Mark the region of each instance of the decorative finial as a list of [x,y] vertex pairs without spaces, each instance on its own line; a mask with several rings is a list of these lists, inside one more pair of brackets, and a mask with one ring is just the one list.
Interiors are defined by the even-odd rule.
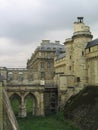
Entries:
[[85,17],[77,17],[79,23],[83,23],[83,18]]

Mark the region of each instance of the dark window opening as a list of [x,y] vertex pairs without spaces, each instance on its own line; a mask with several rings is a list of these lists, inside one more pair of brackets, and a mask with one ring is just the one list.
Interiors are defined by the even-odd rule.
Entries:
[[18,81],[23,81],[24,77],[23,79],[23,75],[20,74],[18,77]]
[[80,82],[80,77],[77,77],[77,82]]
[[47,68],[51,68],[51,63],[49,61],[47,64]]
[[89,53],[91,51],[89,47]]
[[84,51],[82,51],[82,56],[84,56]]
[[71,66],[69,66],[69,70],[71,70]]
[[51,103],[51,107],[54,107],[55,109],[55,103]]
[[41,72],[41,79],[45,79],[45,73],[43,72]]
[[41,68],[44,68],[44,62],[41,62]]

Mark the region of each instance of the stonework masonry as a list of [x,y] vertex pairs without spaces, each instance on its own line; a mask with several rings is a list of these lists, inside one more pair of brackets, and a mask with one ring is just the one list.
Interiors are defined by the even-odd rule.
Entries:
[[41,44],[36,49],[30,58],[27,62],[27,68],[6,68],[0,69],[0,73],[5,77],[6,81],[6,90],[11,102],[13,99],[13,97],[17,97],[17,98],[19,102],[19,111],[18,109],[19,114],[18,115],[23,118],[27,116],[26,106],[25,101],[28,96],[29,96],[33,99],[34,105],[32,109],[32,111],[33,115],[40,116],[44,116],[45,114],[55,112],[61,109],[63,109],[66,102],[71,96],[76,94],[77,93],[82,89],[87,86],[98,86],[98,39],[92,40],[93,37],[90,31],[90,27],[84,24],[83,17],[78,17],[78,21],[74,23],[74,29],[72,37],[65,40],[64,44],[60,44],[60,42],[56,40],[53,44],[50,40],[42,40]]
[[[60,58],[56,57],[54,61],[55,71],[56,72],[58,72],[54,79],[58,84],[58,96],[60,100],[58,103],[59,107],[64,106],[65,102],[63,101],[67,101],[69,97],[79,92],[80,90],[89,85],[95,86],[98,85],[98,39],[92,40],[93,37],[90,31],[90,28],[84,24],[83,19],[83,17],[78,17],[78,22],[75,22],[74,25],[74,32],[72,37],[65,40],[64,44],[66,49],[66,51],[65,56]],[[60,69],[62,65],[62,69],[61,71]],[[65,70],[63,71],[63,75],[62,73],[62,70]],[[65,94],[63,94],[64,92],[65,90]],[[58,71],[59,69],[59,73]]]
[[2,82],[0,82],[0,130],[3,130],[3,107],[2,94]]
[[[19,127],[14,114],[12,109],[10,103],[7,93],[5,90],[5,88],[6,82],[4,77],[0,75],[0,130],[19,130]],[[5,72],[3,68],[1,69],[4,73]]]

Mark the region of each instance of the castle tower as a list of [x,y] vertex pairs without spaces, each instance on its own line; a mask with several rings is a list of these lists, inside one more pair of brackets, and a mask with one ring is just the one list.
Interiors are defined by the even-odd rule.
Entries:
[[[85,49],[86,47],[88,42],[91,41],[93,36],[91,35],[90,28],[84,24],[83,19],[83,17],[77,17],[78,21],[76,22],[74,22],[74,32],[72,38],[66,39],[64,43],[65,44],[66,52],[66,66],[65,73],[66,75],[70,75],[71,76],[72,74],[73,78],[74,76],[74,81],[73,86],[77,86],[79,89],[79,87],[81,88],[85,86],[87,82],[87,70],[86,66]],[[69,79],[71,83],[71,80],[73,80],[73,79]]]
[[86,65],[85,50],[86,46],[89,41],[91,41],[93,36],[91,35],[90,28],[84,24],[83,19],[83,17],[78,17],[77,20],[78,18],[78,22],[75,22],[74,25],[74,31],[72,39],[73,39],[73,53],[72,51],[73,57],[73,73],[75,77],[75,84],[79,87],[84,87],[86,85],[87,81],[87,70]]
[[65,74],[68,75],[72,75],[73,71],[72,62],[72,48],[73,42],[72,38],[68,38],[68,40],[67,38],[65,42],[64,42],[66,50],[66,65]]

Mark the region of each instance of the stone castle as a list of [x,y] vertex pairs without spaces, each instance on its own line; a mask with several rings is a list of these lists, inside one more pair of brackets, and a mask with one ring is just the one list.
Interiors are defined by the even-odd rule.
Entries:
[[28,59],[27,64],[27,68],[8,68],[2,67],[1,66],[0,73],[4,78],[5,76],[6,86],[6,90],[10,99],[11,102],[15,96],[17,98],[19,102],[19,117],[23,117],[27,116],[26,105],[26,99],[28,96],[32,98],[33,104],[32,113],[37,116],[41,115],[43,116],[46,114],[58,111],[59,110],[63,109],[64,106],[67,100],[73,95],[77,93],[82,89],[87,86],[97,86],[98,84],[98,39],[92,40],[93,37],[88,26],[87,27],[83,21],[83,17],[78,17],[78,18],[77,22],[74,22],[74,30],[73,35],[72,37],[65,40],[64,45],[59,42],[60,41],[55,41],[55,43],[51,43],[50,40],[42,40],[42,43],[36,49],[32,55],[30,59]]

